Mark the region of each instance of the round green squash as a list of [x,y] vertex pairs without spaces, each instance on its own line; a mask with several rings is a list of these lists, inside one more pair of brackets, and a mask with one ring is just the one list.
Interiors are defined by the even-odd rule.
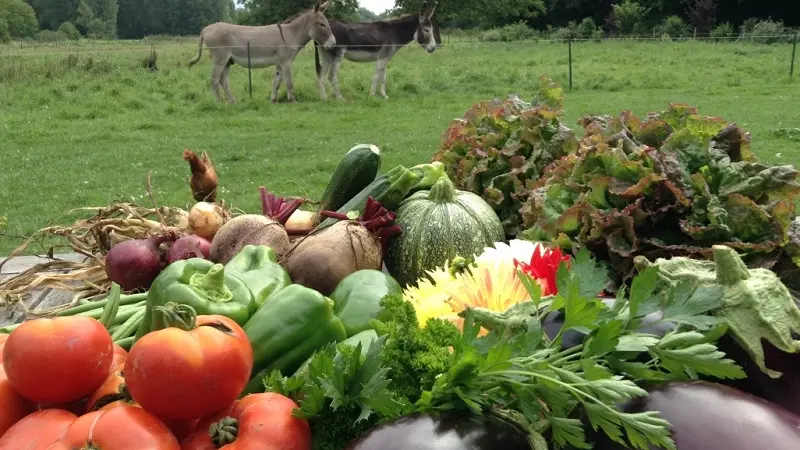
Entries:
[[479,196],[471,192],[456,190],[448,177],[443,177],[428,191],[418,191],[405,199],[397,209],[395,224],[400,226],[402,233],[390,240],[384,260],[387,270],[402,286],[414,286],[419,278],[425,276],[425,272],[444,265],[448,261],[458,256],[469,258],[482,253],[485,247],[491,247],[495,242],[504,241],[505,237],[504,229],[499,218],[491,207]]

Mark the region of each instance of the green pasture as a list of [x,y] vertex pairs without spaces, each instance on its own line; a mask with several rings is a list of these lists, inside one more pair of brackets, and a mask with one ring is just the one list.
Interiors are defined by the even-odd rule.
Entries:
[[[0,46],[0,215],[8,219],[0,239],[0,255],[8,253],[27,235],[55,221],[68,224],[77,217],[62,215],[72,208],[104,205],[120,199],[149,205],[145,192],[147,173],[152,172],[153,191],[159,204],[187,207],[192,202],[187,182],[189,170],[181,155],[184,148],[209,151],[220,177],[221,197],[234,207],[252,211],[259,210],[259,185],[281,195],[319,196],[341,155],[355,143],[374,143],[382,149],[385,169],[398,164],[415,164],[429,160],[449,123],[478,101],[514,93],[529,99],[540,75],[545,74],[567,87],[568,81],[567,44],[523,42],[511,43],[451,42],[430,55],[415,44],[403,49],[388,66],[388,101],[367,98],[374,65],[344,62],[339,77],[346,101],[321,102],[314,77],[312,45],[302,50],[293,68],[298,104],[268,102],[274,70],[252,70],[253,98],[249,99],[247,69],[233,66],[230,85],[241,102],[235,105],[214,104],[208,85],[210,68],[206,50],[200,64],[188,70],[186,63],[198,50],[193,38],[181,41],[155,42],[159,71],[151,72],[141,68],[141,61],[150,53],[150,42],[85,42],[71,46]],[[766,162],[800,163],[800,87],[788,77],[791,46],[736,43],[618,41],[573,43],[573,87],[566,99],[566,119],[573,127],[581,115],[599,113],[616,114],[627,108],[638,114],[660,110],[670,102],[686,102],[699,107],[702,114],[725,117],[752,131],[753,149]]]

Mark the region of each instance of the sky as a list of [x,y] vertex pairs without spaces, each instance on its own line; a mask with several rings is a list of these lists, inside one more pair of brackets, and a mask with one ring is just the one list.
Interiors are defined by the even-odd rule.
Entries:
[[359,5],[377,14],[379,14],[394,7],[395,0],[359,0]]

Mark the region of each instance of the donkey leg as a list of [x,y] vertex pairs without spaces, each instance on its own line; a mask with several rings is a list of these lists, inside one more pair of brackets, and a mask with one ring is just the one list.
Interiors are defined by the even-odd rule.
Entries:
[[280,66],[276,66],[276,72],[275,77],[273,81],[273,87],[270,99],[273,103],[277,102],[277,96],[280,85],[281,85],[282,77]]
[[221,78],[222,78],[221,84],[226,96],[228,102],[234,104],[238,101],[232,93],[230,89],[229,79],[230,65],[226,65],[223,70]]
[[338,82],[338,74],[341,64],[342,60],[342,56],[338,55],[332,62],[331,67],[330,81],[334,89],[335,94],[338,99],[343,100],[344,98],[340,90]]
[[221,77],[225,66],[218,64],[214,64],[212,70],[210,84],[211,82],[211,90],[217,102],[221,101],[220,89],[221,85]]
[[[380,73],[380,94],[384,99],[388,99],[386,92],[386,78],[387,66],[389,61],[386,59],[380,67],[379,71]],[[380,65],[380,60],[379,63]]]
[[379,80],[380,80],[380,74],[381,60],[378,60],[376,67],[375,72],[372,78],[372,82],[371,87],[369,92],[369,96],[371,97],[375,95],[376,88]]
[[329,73],[331,66],[330,56],[329,58],[327,51],[321,50],[320,51],[322,54],[320,58],[320,70],[317,76],[318,85],[320,92],[321,97],[323,101],[327,99],[327,95],[324,83],[326,78]]
[[293,103],[297,101],[294,95],[294,88],[291,69],[291,65],[292,61],[290,61],[281,67],[282,78],[284,78],[287,91],[287,97],[288,101]]

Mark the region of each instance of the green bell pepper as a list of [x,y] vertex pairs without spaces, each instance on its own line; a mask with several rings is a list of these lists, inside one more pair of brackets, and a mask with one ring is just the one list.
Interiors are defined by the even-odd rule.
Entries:
[[382,317],[383,309],[380,304],[381,299],[387,295],[402,293],[402,289],[398,282],[391,276],[379,270],[363,269],[352,273],[341,280],[329,297],[334,301],[334,313],[342,322],[349,337],[371,328],[370,321],[374,319],[383,320],[388,319]]
[[253,349],[254,362],[251,380],[243,393],[264,392],[263,377],[276,369],[286,376],[290,376],[307,359],[317,350],[329,343],[346,340],[346,332],[341,322],[333,313],[333,302],[316,291],[298,284],[292,284],[277,292],[255,312],[243,327]]
[[253,295],[245,283],[235,276],[225,273],[225,266],[200,258],[192,258],[177,261],[165,267],[153,282],[147,294],[146,309],[142,322],[135,336],[135,341],[150,332],[161,328],[155,317],[155,309],[169,302],[191,306],[198,315],[216,314],[228,317],[243,326],[256,309]]
[[225,266],[226,272],[239,278],[247,285],[253,295],[257,308],[261,306],[270,295],[292,283],[287,271],[278,263],[277,253],[269,247],[264,245],[245,245]]

